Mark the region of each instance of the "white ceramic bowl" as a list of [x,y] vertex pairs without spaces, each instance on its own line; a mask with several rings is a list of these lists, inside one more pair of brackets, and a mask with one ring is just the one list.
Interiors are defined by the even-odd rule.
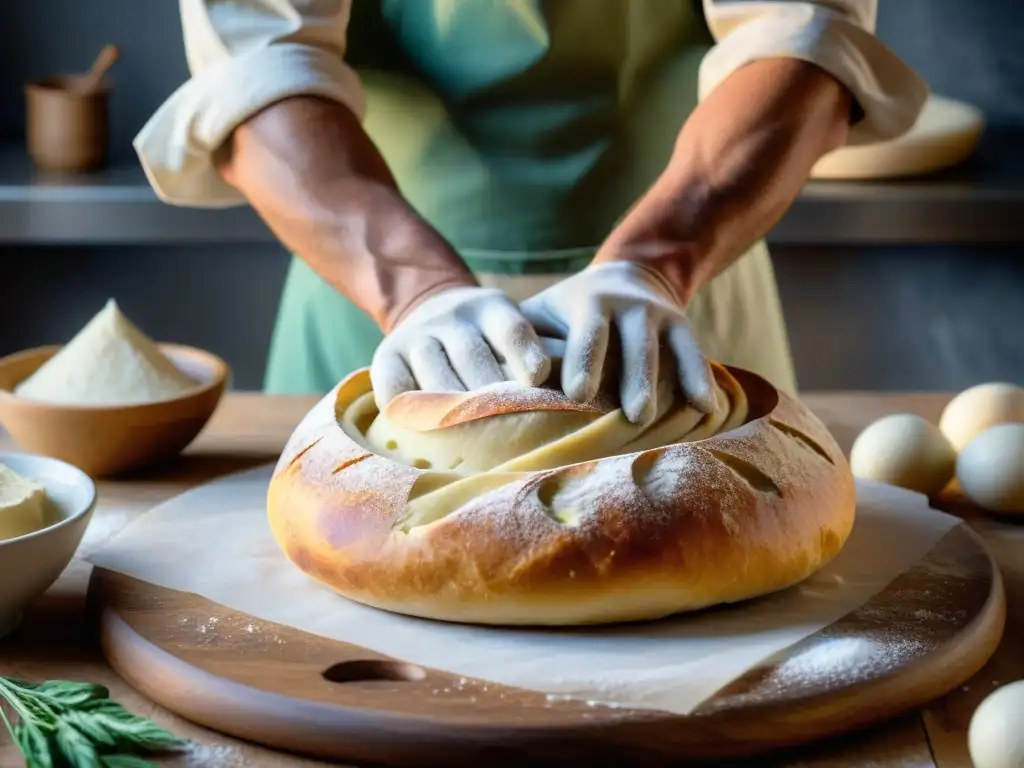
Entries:
[[42,530],[0,542],[0,638],[18,627],[24,610],[44,593],[57,579],[71,561],[81,541],[94,511],[97,496],[95,484],[84,472],[60,460],[34,455],[14,453],[0,453],[0,462],[18,474],[44,486],[50,503],[61,519]]

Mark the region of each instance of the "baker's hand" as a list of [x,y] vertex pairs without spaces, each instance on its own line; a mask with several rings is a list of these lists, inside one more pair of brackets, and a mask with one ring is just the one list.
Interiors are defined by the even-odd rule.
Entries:
[[500,290],[473,286],[462,286],[441,291],[423,301],[401,320],[376,350],[371,367],[371,378],[378,406],[382,409],[397,395],[406,391],[466,391],[511,379],[528,386],[538,386],[548,378],[552,364],[534,329],[513,301]]
[[[587,402],[597,395],[608,353],[612,327],[616,329],[621,348],[620,402],[626,417],[633,423],[648,424],[657,411],[656,395],[658,382],[666,376],[677,377],[684,396],[698,409],[708,413],[715,407],[710,367],[684,314],[682,303],[670,285],[654,270],[628,261],[595,264],[526,300],[520,307],[539,333],[566,339],[566,346],[562,369],[562,388],[570,399]],[[674,370],[659,371],[660,348],[663,343],[669,346],[676,363]]]

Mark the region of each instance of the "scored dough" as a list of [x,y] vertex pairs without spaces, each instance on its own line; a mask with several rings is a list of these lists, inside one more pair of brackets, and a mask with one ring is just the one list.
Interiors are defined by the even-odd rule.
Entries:
[[970,500],[984,509],[999,513],[1024,513],[1024,423],[1009,423],[995,426],[973,438],[959,454],[956,467],[956,474],[961,489]]
[[938,428],[919,416],[912,414],[895,414],[878,419],[859,434],[851,450],[850,465],[854,476],[901,487],[931,496],[940,492],[954,476],[956,464],[956,452]]
[[[642,427],[629,422],[619,408],[606,414],[594,408],[583,411],[523,411],[493,415],[485,420],[474,419],[451,425],[445,429],[420,431],[403,427],[418,422],[416,404],[423,399],[416,393],[397,397],[383,414],[378,414],[364,435],[360,435],[351,416],[343,418],[342,427],[353,440],[364,443],[369,450],[421,469],[446,469],[449,475],[432,474],[420,485],[429,484],[430,490],[408,503],[404,524],[405,530],[440,519],[459,506],[455,502],[515,480],[522,472],[536,472],[699,439],[737,427],[745,421],[749,412],[746,396],[734,378],[723,372],[715,382],[715,410],[707,416],[684,402],[673,399],[671,391],[663,391],[658,398],[659,412],[650,426]],[[499,385],[478,390],[470,396],[474,399],[500,398],[508,402],[528,387]],[[352,408],[361,420],[374,401],[371,393],[354,402]],[[562,514],[576,515],[575,511],[562,510]],[[463,400],[458,394],[451,400]]]
[[[421,468],[458,469],[464,474],[493,470],[536,471],[575,462],[601,458],[708,435],[737,426],[747,420],[748,406],[744,392],[732,378],[724,376],[715,383],[716,409],[708,416],[663,392],[658,399],[659,410],[654,421],[647,428],[630,423],[618,409],[605,413],[598,407],[583,407],[579,410],[521,410],[491,415],[485,420],[469,419],[448,425],[445,429],[417,429],[420,396],[415,393],[402,394],[390,404],[386,412],[377,416],[364,436],[368,446],[376,452]],[[529,388],[504,383],[474,391],[473,399],[510,401]],[[600,429],[586,429],[586,438],[562,439],[592,425]],[[533,453],[543,446],[548,446],[541,458]],[[358,413],[364,405],[357,401],[352,408]]]
[[841,449],[819,420],[800,403],[753,373],[712,363],[718,407],[708,416],[659,393],[660,416],[647,429],[630,424],[615,405],[600,398],[592,404],[573,403],[558,389],[503,385],[462,393],[412,392],[398,396],[379,414],[367,369],[350,375],[309,412],[291,436],[275,468],[267,496],[268,521],[276,541],[298,569],[346,597],[385,610],[432,619],[499,625],[575,625],[648,620],[770,593],[800,583],[839,553],[852,529],[856,503],[853,479]]

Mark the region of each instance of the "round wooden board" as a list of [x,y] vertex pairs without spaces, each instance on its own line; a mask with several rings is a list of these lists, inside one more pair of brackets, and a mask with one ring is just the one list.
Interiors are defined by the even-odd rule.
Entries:
[[1001,640],[1006,606],[999,571],[978,538],[965,526],[957,526],[923,560],[862,608],[734,681],[689,716],[590,706],[411,666],[356,647],[258,620],[190,594],[161,588],[97,568],[90,584],[90,604],[104,653],[113,668],[137,690],[171,711],[213,729],[279,749],[352,762],[397,766],[560,765],[583,758],[604,764],[659,765],[686,759],[735,757],[759,753],[849,731],[924,705],[963,684],[985,664]]

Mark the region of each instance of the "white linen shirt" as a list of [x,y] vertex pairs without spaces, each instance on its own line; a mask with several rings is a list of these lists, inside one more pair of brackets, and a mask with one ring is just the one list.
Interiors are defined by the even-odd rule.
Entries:
[[[179,0],[190,79],[166,100],[135,138],[134,146],[156,195],[169,204],[198,207],[221,207],[244,204],[244,197],[216,173],[212,157],[236,127],[270,104],[291,96],[314,95],[342,102],[362,119],[365,100],[357,73],[344,61],[351,0]],[[810,62],[829,72],[848,88],[865,114],[849,131],[847,145],[871,143],[897,137],[912,127],[928,95],[927,85],[874,35],[878,0],[703,0],[705,17],[716,43],[703,59],[699,73],[699,97],[705,97],[734,71],[752,61],[770,58],[793,58]]]

